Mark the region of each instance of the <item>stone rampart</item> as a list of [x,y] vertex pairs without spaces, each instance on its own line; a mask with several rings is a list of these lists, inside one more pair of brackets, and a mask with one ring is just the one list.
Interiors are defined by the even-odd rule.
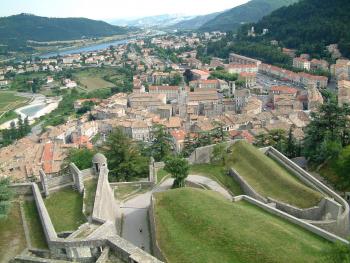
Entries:
[[33,183],[24,183],[20,184],[14,184],[10,185],[11,188],[15,193],[17,195],[31,196],[33,195],[32,184]]
[[53,189],[57,190],[67,186],[75,184],[73,178],[71,174],[67,174],[67,175],[60,176],[49,178],[48,177],[47,183],[49,190],[53,190]]
[[[334,191],[328,187],[311,175],[304,170],[281,153],[272,147],[268,147],[265,151],[265,154],[269,156],[275,160],[287,169],[291,171],[298,178],[320,192],[326,195],[330,198],[327,202],[325,208],[327,213],[333,215],[337,214],[339,212],[338,208],[335,204],[336,201],[342,208],[335,222],[333,220],[329,221],[329,220],[324,221],[315,223],[315,222],[312,223],[321,227],[325,227],[325,229],[332,229],[336,234],[341,236],[346,237],[350,234],[349,223],[349,206],[347,202],[340,196]],[[331,199],[335,200],[332,202],[329,201]]]
[[248,202],[263,209],[271,214],[275,215],[290,222],[299,226],[317,235],[322,237],[327,240],[333,242],[341,242],[349,245],[349,241],[338,236],[325,230],[310,223],[306,221],[293,216],[276,208],[270,206],[266,204],[248,196],[242,195],[244,196],[240,196],[234,197],[234,202],[237,202],[243,200]]
[[107,221],[109,221],[116,225],[117,214],[118,208],[114,198],[114,193],[108,181],[108,169],[104,166],[100,171],[98,181],[95,197],[94,206],[92,215],[92,219],[100,223]]
[[[188,160],[191,165],[196,164],[203,164],[210,163],[213,151],[216,144],[211,145],[197,148],[196,149],[189,157]],[[228,148],[229,147],[237,141],[234,140],[229,141],[225,142]]]
[[154,217],[155,211],[155,199],[153,195],[151,197],[151,202],[149,212],[150,230],[151,238],[152,242],[153,254],[159,259],[165,262],[168,262],[165,257],[159,245],[158,244],[156,232],[156,222]]
[[269,197],[268,200],[271,203],[275,203],[277,209],[278,209],[294,216],[301,219],[316,221],[329,220],[335,220],[341,215],[342,209],[341,205],[331,199],[327,197],[322,199],[318,205],[318,206],[313,207],[305,209],[301,209],[285,203],[281,202]]
[[57,234],[55,230],[48,212],[45,205],[38,187],[37,184],[33,183],[32,186],[32,190],[37,209],[40,219],[45,236],[45,237],[50,248],[50,242],[55,239],[57,238]]
[[79,193],[83,193],[84,189],[84,178],[81,172],[78,168],[74,163],[71,163],[69,166],[70,171],[73,178],[74,184]]

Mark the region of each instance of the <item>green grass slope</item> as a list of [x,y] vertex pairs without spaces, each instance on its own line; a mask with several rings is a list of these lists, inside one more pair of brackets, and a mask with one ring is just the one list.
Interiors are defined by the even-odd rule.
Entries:
[[26,247],[26,242],[25,238],[24,229],[22,223],[20,208],[19,203],[15,202],[12,205],[10,212],[6,218],[0,220],[0,262],[10,262],[11,259],[23,251]]
[[216,193],[209,191],[186,188],[156,194],[155,218],[157,226],[157,240],[169,263],[214,263],[218,262],[222,263],[277,262],[321,262],[324,250],[330,247],[330,243],[299,227],[274,216],[244,201],[235,203],[227,201]]
[[266,197],[271,197],[277,200],[302,208],[306,208],[314,206],[321,200],[322,196],[321,194],[305,185],[285,169],[276,162],[257,149],[253,146],[244,141],[239,141],[232,146],[232,153],[231,162],[233,168],[260,194]]
[[86,219],[82,212],[83,202],[83,196],[77,192],[71,189],[67,188],[54,193],[50,194],[49,198],[45,199],[45,204],[47,209],[50,216],[56,232],[73,231],[77,229],[80,225],[86,222]]
[[226,31],[236,30],[242,23],[250,23],[259,21],[263,17],[269,14],[273,11],[283,6],[289,5],[298,1],[299,0],[252,0],[247,3],[231,9],[220,14],[200,27],[200,31],[213,31],[217,30]]

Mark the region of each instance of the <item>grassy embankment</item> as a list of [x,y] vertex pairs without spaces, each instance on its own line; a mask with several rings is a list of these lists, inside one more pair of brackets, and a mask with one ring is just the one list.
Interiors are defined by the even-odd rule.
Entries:
[[272,198],[302,208],[307,208],[316,205],[322,198],[321,194],[305,185],[301,181],[279,164],[261,152],[253,146],[243,141],[233,144],[226,166],[215,164],[211,164],[195,165],[191,167],[191,174],[198,174],[207,176],[218,181],[228,189],[235,195],[239,195],[243,193],[238,184],[231,177],[227,176],[227,172],[228,168],[232,167],[259,193],[263,196]]
[[271,197],[277,200],[302,208],[307,208],[316,205],[321,200],[322,196],[321,194],[305,185],[297,178],[276,162],[258,150],[253,146],[243,141],[233,144],[231,158],[232,166],[257,192],[266,197]]
[[73,231],[77,229],[80,225],[86,222],[86,218],[82,212],[83,200],[83,196],[77,192],[71,189],[67,188],[59,191],[50,195],[49,198],[45,199],[45,204],[55,228],[56,232]]
[[226,200],[215,192],[188,188],[173,190],[156,194],[156,210],[155,215],[157,226],[157,239],[162,250],[170,263],[184,263],[189,262],[194,263],[219,262],[223,263],[236,262],[242,262],[246,263],[253,262],[321,262],[323,258],[323,251],[331,246],[329,242],[299,227],[266,212],[244,201],[233,203]]
[[39,214],[38,214],[35,202],[33,201],[27,201],[24,203],[24,207],[25,217],[28,225],[30,240],[31,238],[31,243],[34,248],[44,249],[48,248],[45,237],[40,220]]
[[85,212],[86,216],[90,216],[92,214],[93,210],[97,185],[97,181],[96,179],[92,179],[85,182],[84,181],[85,187],[85,196],[84,200],[85,208]]
[[11,258],[17,255],[26,247],[26,243],[24,231],[22,223],[20,208],[19,203],[13,203],[9,215],[5,218],[0,220],[0,262],[9,262]]

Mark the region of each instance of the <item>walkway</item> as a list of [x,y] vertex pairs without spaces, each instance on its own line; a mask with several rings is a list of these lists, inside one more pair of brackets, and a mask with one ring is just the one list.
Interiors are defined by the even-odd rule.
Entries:
[[[150,253],[151,245],[151,238],[149,229],[148,216],[148,210],[150,206],[151,195],[156,192],[162,192],[171,189],[173,183],[173,179],[169,178],[154,188],[150,191],[143,194],[138,195],[131,199],[125,202],[120,204],[121,212],[123,216],[122,232],[121,236],[135,245],[141,248],[144,247],[145,251]],[[211,179],[203,176],[195,175],[189,175],[187,179],[192,182],[206,186],[206,187],[223,195],[227,200],[232,200],[232,196],[230,195],[228,191],[219,184]],[[142,232],[139,230],[142,229]]]

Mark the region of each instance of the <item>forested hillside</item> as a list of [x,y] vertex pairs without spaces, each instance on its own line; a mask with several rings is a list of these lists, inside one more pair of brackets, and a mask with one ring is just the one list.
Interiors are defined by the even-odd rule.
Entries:
[[255,25],[256,29],[260,31],[264,28],[269,28],[269,33],[266,37],[270,39],[275,39],[282,42],[283,45],[291,48],[295,48],[311,53],[321,51],[326,45],[338,43],[342,53],[349,58],[350,54],[350,0],[335,0],[331,1],[321,0],[302,0],[297,4],[279,9],[264,18]]
[[125,28],[114,26],[102,21],[97,21],[84,18],[52,18],[42,17],[26,14],[22,14],[0,18],[0,46],[9,46],[13,50],[25,48],[27,40],[31,40],[41,42],[55,41],[74,40],[85,38],[103,37],[113,35],[123,34],[127,32]]
[[217,30],[224,31],[233,31],[237,29],[243,23],[250,23],[259,21],[264,16],[269,14],[273,11],[283,6],[289,5],[298,1],[299,0],[252,0],[247,3],[231,9],[220,14],[213,19],[204,24],[200,29],[202,31],[213,31]]

